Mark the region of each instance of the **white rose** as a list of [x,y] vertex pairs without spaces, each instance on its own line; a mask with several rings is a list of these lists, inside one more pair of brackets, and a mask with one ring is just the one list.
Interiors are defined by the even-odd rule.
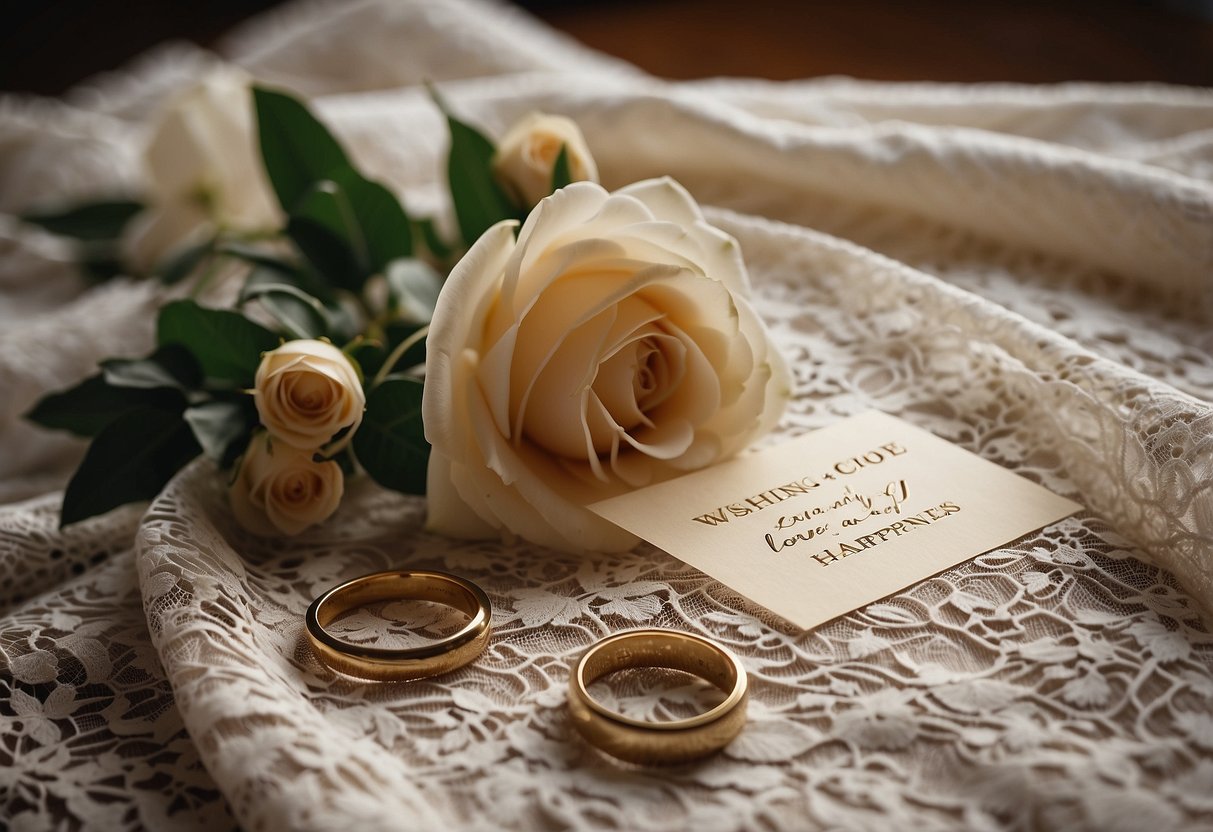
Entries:
[[281,212],[262,168],[250,89],[251,77],[235,67],[223,67],[211,73],[197,85],[170,99],[153,125],[143,158],[148,190],[149,209],[134,223],[125,244],[133,263],[147,271],[178,247],[195,241],[219,227],[240,231],[265,231],[280,226]]
[[325,341],[305,339],[286,342],[277,349],[263,354],[255,378],[254,396],[261,423],[280,441],[300,449],[313,451],[328,443],[336,433],[347,427],[351,436],[361,422],[365,405],[365,396],[358,374],[351,362],[339,349]]
[[253,533],[268,536],[278,533],[294,535],[329,518],[340,504],[344,488],[342,471],[336,462],[314,462],[310,451],[296,449],[264,433],[258,433],[252,440],[242,460],[238,473],[229,490],[229,502],[239,523]]
[[573,121],[565,117],[538,113],[530,113],[508,130],[499,143],[492,163],[498,178],[526,204],[532,206],[551,193],[553,169],[562,147],[566,147],[571,181],[598,181],[598,171],[581,132]]
[[592,183],[575,183],[542,201],[515,238],[512,222],[501,223],[488,230],[453,270],[440,296],[429,333],[423,411],[426,436],[433,446],[428,475],[429,524],[434,531],[463,537],[510,533],[554,549],[611,551],[630,548],[637,539],[584,508],[592,502],[708,465],[736,452],[776,425],[791,390],[788,370],[748,301],[749,282],[736,240],[706,223],[691,196],[672,179],[640,182],[610,194]]

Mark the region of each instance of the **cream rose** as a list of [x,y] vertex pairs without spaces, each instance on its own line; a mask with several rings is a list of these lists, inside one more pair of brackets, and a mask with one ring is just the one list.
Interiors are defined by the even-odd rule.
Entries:
[[277,534],[294,535],[327,519],[339,506],[344,490],[343,474],[337,462],[314,462],[311,452],[294,448],[265,433],[258,433],[252,440],[241,462],[237,475],[229,490],[229,501],[234,514],[241,525],[253,533],[267,536]]
[[125,242],[130,259],[143,270],[150,270],[174,249],[194,241],[219,227],[241,231],[259,231],[277,228],[282,217],[261,165],[250,93],[251,77],[235,67],[224,67],[209,74],[200,83],[168,101],[153,127],[143,157],[150,207],[133,225]]
[[365,405],[365,395],[356,370],[348,358],[332,344],[324,341],[306,339],[289,341],[273,351],[263,354],[255,378],[254,398],[261,422],[277,439],[296,448],[312,451],[326,444],[342,429],[348,428],[351,436],[361,422]]
[[791,390],[788,370],[748,300],[749,282],[736,240],[707,224],[691,196],[672,179],[640,182],[610,194],[592,183],[575,183],[539,203],[515,240],[513,223],[501,223],[488,230],[453,270],[440,296],[429,333],[423,411],[426,435],[432,446],[428,477],[429,527],[459,537],[512,534],[552,548],[609,551],[630,548],[637,539],[584,508],[593,502],[704,466],[735,453],[776,425]]
[[499,142],[493,162],[494,170],[500,180],[526,204],[532,206],[551,193],[553,170],[562,147],[566,147],[571,181],[598,181],[598,171],[581,132],[573,121],[565,117],[538,113],[530,113],[508,130]]

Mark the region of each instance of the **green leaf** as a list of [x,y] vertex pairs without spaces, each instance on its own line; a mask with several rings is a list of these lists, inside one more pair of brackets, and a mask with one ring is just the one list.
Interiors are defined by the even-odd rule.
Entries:
[[359,292],[365,283],[366,273],[355,257],[346,241],[320,221],[298,217],[290,217],[285,231],[320,279],[334,287]]
[[129,221],[145,207],[139,202],[131,200],[108,200],[79,204],[55,210],[35,211],[20,215],[23,221],[39,226],[55,234],[91,241],[117,239]]
[[344,187],[331,180],[325,180],[316,183],[305,195],[292,215],[291,220],[305,220],[323,227],[335,240],[339,240],[346,252],[353,269],[358,276],[358,288],[372,272],[368,246],[349,197]]
[[318,338],[332,335],[332,323],[328,310],[319,300],[286,280],[287,276],[275,269],[260,267],[251,273],[242,290],[239,300],[241,304],[256,300],[294,338]]
[[447,117],[451,142],[448,163],[449,186],[457,219],[465,246],[469,247],[491,226],[504,219],[515,218],[519,211],[493,176],[492,164],[495,148],[491,141],[476,129],[454,117],[436,91],[430,89],[435,102]]
[[217,250],[220,254],[237,258],[255,267],[250,273],[244,287],[246,291],[253,285],[260,283],[289,283],[328,306],[335,302],[333,287],[317,274],[304,268],[300,262],[284,259],[276,254],[264,251],[241,244],[224,244]]
[[401,320],[420,324],[427,323],[432,319],[437,300],[443,284],[443,278],[429,264],[417,259],[409,258],[395,261],[388,266],[385,277],[388,285],[390,307]]
[[258,248],[244,243],[236,242],[226,242],[219,245],[216,250],[220,254],[238,259],[256,266],[263,266],[285,272],[294,273],[298,270],[295,262],[285,259],[277,253]]
[[197,388],[202,382],[201,370],[191,353],[180,344],[167,344],[158,348],[151,356],[141,359],[107,359],[101,363],[105,382],[114,387],[130,387],[150,389],[161,388],[171,388],[185,391]]
[[170,286],[179,283],[194,273],[215,251],[216,239],[210,238],[200,243],[194,244],[175,251],[155,266],[153,273],[163,285]]
[[360,175],[331,134],[298,100],[281,93],[258,88],[254,90],[263,158],[267,172],[283,207],[290,217],[287,233],[318,272],[340,286],[359,291],[368,276],[383,270],[390,261],[412,254],[412,232],[407,214],[398,199],[385,187]]
[[240,387],[251,386],[263,352],[275,349],[281,340],[277,335],[236,312],[205,308],[190,300],[172,302],[161,309],[157,327],[157,338],[160,345],[179,343],[192,353],[206,378],[229,382]]
[[382,272],[390,262],[412,255],[412,232],[409,219],[399,199],[382,184],[365,178],[351,168],[336,175],[335,180],[345,193],[357,223],[365,248],[370,268],[373,273]]
[[254,86],[253,91],[262,157],[267,175],[284,210],[289,214],[295,213],[296,207],[316,182],[332,178],[337,171],[350,166],[344,151],[326,127],[314,117],[304,104],[288,94]]
[[304,196],[292,216],[318,223],[344,244],[361,277],[365,278],[383,271],[391,261],[410,256],[412,251],[412,232],[407,215],[397,198],[382,185],[364,179],[351,168],[338,173],[335,178],[318,182]]
[[213,400],[189,407],[184,413],[184,418],[204,453],[224,468],[229,467],[244,450],[254,429],[258,423],[258,416],[253,399],[249,396],[242,396],[238,398]]
[[119,417],[131,411],[149,407],[180,411],[185,405],[185,397],[175,389],[153,389],[129,387],[114,387],[106,383],[104,377],[98,374],[67,390],[45,396],[24,417],[46,428],[68,431],[78,436],[93,437]]
[[363,421],[354,435],[352,443],[357,459],[374,481],[383,486],[407,494],[425,494],[426,472],[430,448],[424,437],[421,409],[423,384],[418,380],[409,378],[389,378],[369,392]]
[[551,191],[554,192],[572,183],[572,175],[570,169],[567,144],[562,144],[561,149],[555,161],[552,172]]
[[155,497],[173,475],[201,451],[189,427],[180,414],[152,407],[145,407],[125,413],[107,426],[96,436],[66,489],[60,519],[60,527],[103,513],[127,503]]

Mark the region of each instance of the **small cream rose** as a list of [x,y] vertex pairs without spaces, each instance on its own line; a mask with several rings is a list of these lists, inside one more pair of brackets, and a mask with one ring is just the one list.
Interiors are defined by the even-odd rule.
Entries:
[[229,490],[229,502],[239,523],[253,533],[267,536],[276,534],[295,535],[331,516],[340,504],[344,487],[342,470],[336,462],[314,462],[311,452],[294,448],[265,433],[258,433],[252,440],[242,460],[236,477]]
[[566,148],[571,181],[598,181],[598,171],[581,132],[573,121],[565,117],[532,112],[510,128],[499,142],[493,164],[497,176],[515,195],[529,206],[533,206],[550,193],[554,167],[562,147]]
[[637,539],[586,509],[587,504],[702,467],[735,453],[776,425],[790,394],[790,374],[749,301],[749,282],[736,240],[707,223],[690,195],[672,179],[639,182],[611,194],[592,183],[574,183],[540,202],[515,238],[513,224],[505,221],[488,230],[454,269],[442,290],[429,331],[423,409],[426,438],[432,443],[427,490],[430,528],[454,536],[514,535],[553,548],[608,551],[630,548]]
[[199,84],[168,100],[152,129],[143,157],[150,207],[136,220],[124,243],[130,258],[140,269],[150,270],[174,250],[220,228],[251,232],[275,229],[282,217],[261,165],[252,110],[249,75],[234,67],[222,67],[207,75]]
[[361,422],[365,405],[365,396],[357,373],[351,362],[339,349],[325,341],[305,339],[286,342],[280,347],[263,355],[255,377],[254,398],[261,422],[280,442],[308,451],[319,449],[343,429],[348,428],[351,436]]

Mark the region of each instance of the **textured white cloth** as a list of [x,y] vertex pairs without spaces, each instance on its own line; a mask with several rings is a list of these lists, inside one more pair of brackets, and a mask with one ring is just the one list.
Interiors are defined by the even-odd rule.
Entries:
[[[222,52],[264,80],[308,94],[366,172],[397,187],[415,214],[443,211],[443,122],[417,83],[433,78],[460,113],[496,134],[531,108],[569,114],[583,127],[608,187],[663,173],[679,178],[742,245],[762,313],[793,366],[797,392],[775,442],[873,406],[906,419],[1086,505],[1086,511],[808,633],[798,632],[693,569],[647,546],[622,556],[580,558],[530,547],[448,541],[422,532],[423,504],[357,482],[330,523],[293,541],[257,542],[234,526],[213,468],[193,464],[157,500],[57,531],[59,490],[84,446],[19,420],[40,395],[82,379],[102,356],[145,353],[163,288],[123,281],[88,289],[73,275],[60,242],[12,222],[0,223],[0,782],[0,819],[14,829],[413,829],[1010,829],[1213,830],[1213,335],[1213,93],[1160,86],[888,85],[852,81],[663,83],[576,46],[508,8],[461,0],[290,5],[244,28]],[[569,730],[564,704],[569,659],[604,633],[649,624],[708,634],[737,650],[752,676],[750,723],[722,755],[697,766],[654,772],[619,765],[589,749]],[[438,567],[475,579],[493,598],[495,635],[484,657],[456,674],[415,683],[357,684],[318,666],[302,639],[302,612],[315,594],[341,579],[389,567]],[[0,211],[135,186],[142,130],[157,101],[219,58],[174,46],[57,101],[0,99]],[[679,705],[633,696],[627,704],[643,714]]]

